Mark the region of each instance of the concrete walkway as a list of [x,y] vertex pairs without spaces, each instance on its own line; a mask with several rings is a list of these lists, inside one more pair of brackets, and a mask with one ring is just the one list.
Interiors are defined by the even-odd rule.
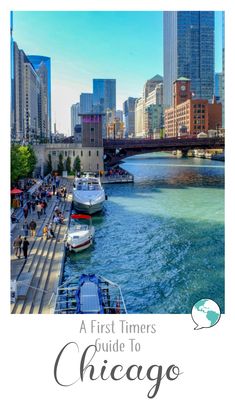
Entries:
[[[49,313],[54,312],[55,298],[52,294],[57,288],[62,268],[65,252],[63,239],[67,230],[72,200],[72,182],[62,177],[60,185],[66,185],[68,194],[66,201],[61,200],[59,206],[65,217],[65,224],[61,225],[53,226],[55,234],[55,239],[47,239],[43,238],[42,231],[44,226],[52,221],[55,206],[58,202],[55,195],[48,203],[46,214],[38,219],[36,212],[29,214],[27,219],[29,223],[33,217],[37,224],[35,239],[29,236],[28,239],[30,243],[28,258],[26,262],[23,258],[19,259],[14,255],[13,247],[12,245],[11,264],[11,280],[17,282],[16,301],[11,303],[11,312],[24,314],[33,313]],[[20,233],[23,237],[24,233],[22,227],[23,223],[23,218],[17,225],[13,232],[11,242],[13,243],[15,239]]]

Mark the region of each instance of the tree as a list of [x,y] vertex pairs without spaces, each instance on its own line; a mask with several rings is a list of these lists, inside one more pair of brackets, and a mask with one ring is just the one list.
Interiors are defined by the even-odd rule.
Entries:
[[63,156],[60,152],[59,156],[58,171],[61,176],[64,169],[63,160]]
[[73,168],[75,171],[76,172],[80,172],[81,168],[81,164],[79,156],[76,156],[75,160],[74,158]]
[[37,160],[35,153],[32,147],[30,146],[22,146],[18,144],[13,144],[11,147],[11,181],[14,182],[21,178],[31,177],[35,167]]
[[66,162],[66,169],[68,174],[72,173],[71,172],[71,158],[72,157],[68,156]]

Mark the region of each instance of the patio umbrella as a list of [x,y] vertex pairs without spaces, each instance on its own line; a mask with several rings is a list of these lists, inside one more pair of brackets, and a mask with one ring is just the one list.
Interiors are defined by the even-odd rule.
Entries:
[[22,190],[15,188],[13,189],[12,189],[10,193],[13,194],[19,194],[23,192]]

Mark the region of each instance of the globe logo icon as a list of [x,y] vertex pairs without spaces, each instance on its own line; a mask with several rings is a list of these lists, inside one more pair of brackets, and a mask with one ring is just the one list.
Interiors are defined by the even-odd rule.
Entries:
[[196,325],[195,330],[198,330],[204,328],[209,328],[217,324],[220,318],[221,314],[220,309],[217,303],[210,299],[202,299],[197,302],[194,305],[192,309],[192,318]]

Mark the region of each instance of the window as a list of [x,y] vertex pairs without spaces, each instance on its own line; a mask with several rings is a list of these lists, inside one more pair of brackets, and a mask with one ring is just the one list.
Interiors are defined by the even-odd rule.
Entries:
[[92,132],[94,132],[94,127],[91,127],[90,130]]
[[73,158],[75,155],[75,151],[73,149]]
[[67,151],[65,151],[65,156],[67,156]]
[[91,151],[89,149],[89,156],[91,156]]
[[97,164],[97,170],[99,170],[99,164]]
[[52,155],[55,156],[56,156],[56,151],[52,151]]
[[92,143],[94,143],[94,138],[91,138],[90,141]]
[[83,151],[81,151],[81,158],[83,155]]

